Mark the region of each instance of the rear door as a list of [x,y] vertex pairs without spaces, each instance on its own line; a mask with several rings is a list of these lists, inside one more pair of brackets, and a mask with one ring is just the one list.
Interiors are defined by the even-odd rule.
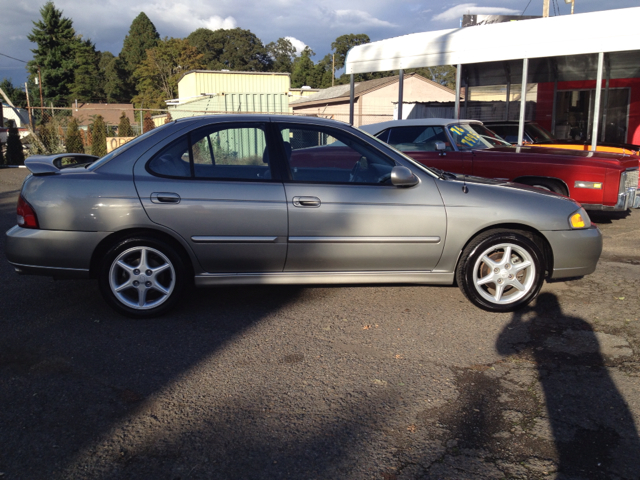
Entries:
[[270,146],[267,142],[266,123],[240,123],[211,125],[189,132],[162,148],[147,162],[137,162],[134,170],[136,187],[149,218],[154,222],[176,231],[190,244],[206,272],[282,272],[286,255],[287,241],[287,210],[284,187],[270,161]]

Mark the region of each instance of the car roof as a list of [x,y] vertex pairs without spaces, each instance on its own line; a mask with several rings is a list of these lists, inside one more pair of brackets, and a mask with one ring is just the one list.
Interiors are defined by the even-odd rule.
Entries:
[[415,119],[395,120],[359,126],[360,129],[371,134],[375,134],[391,127],[412,126],[438,126],[442,125],[471,123],[482,124],[482,122],[476,120],[462,119],[457,120],[449,118],[424,118],[420,119]]
[[176,123],[185,123],[194,122],[197,126],[198,124],[207,125],[213,123],[244,122],[294,122],[299,124],[322,125],[346,128],[352,127],[347,123],[334,120],[317,117],[302,116],[296,115],[264,114],[217,114],[215,115],[203,115],[191,117],[187,117],[175,120]]

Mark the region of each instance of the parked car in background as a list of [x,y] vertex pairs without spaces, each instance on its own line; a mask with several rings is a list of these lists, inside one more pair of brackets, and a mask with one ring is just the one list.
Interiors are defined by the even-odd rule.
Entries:
[[96,277],[107,304],[126,316],[143,317],[159,315],[174,306],[192,282],[196,285],[395,283],[458,285],[472,303],[489,311],[508,311],[522,307],[535,299],[545,278],[558,280],[593,273],[602,248],[601,234],[578,203],[568,198],[521,185],[449,174],[422,166],[391,147],[344,123],[305,117],[242,115],[212,115],[176,120],[142,135],[93,163],[63,165],[54,157],[29,157],[25,163],[32,173],[23,183],[17,208],[17,224],[7,232],[5,254],[18,273],[87,278]]
[[[567,149],[585,151],[591,151],[591,142],[586,142],[581,140],[561,139],[555,138],[551,133],[535,122],[525,122],[524,127],[523,143],[529,144],[542,147]],[[511,144],[515,145],[518,141],[518,135],[519,123],[516,121],[485,121],[483,124]],[[604,152],[627,155],[640,155],[640,146],[631,144],[622,143],[598,142],[596,151],[600,153]]]
[[451,172],[517,182],[571,197],[582,204],[586,209],[622,211],[632,207],[640,207],[640,197],[637,193],[638,187],[638,157],[609,154],[545,148],[534,146],[513,147],[504,145],[505,141],[478,121],[435,118],[390,121],[359,127],[410,156],[422,164]]

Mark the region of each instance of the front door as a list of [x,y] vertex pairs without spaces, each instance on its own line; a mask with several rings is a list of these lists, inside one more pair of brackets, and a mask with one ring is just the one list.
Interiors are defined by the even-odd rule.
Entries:
[[318,126],[282,123],[278,125],[287,154],[291,178],[285,184],[289,220],[288,249],[285,271],[298,272],[417,271],[429,271],[436,265],[442,252],[446,228],[445,210],[434,179],[422,171],[421,183],[411,188],[397,188],[390,184],[389,175],[396,162],[350,133],[343,130]]

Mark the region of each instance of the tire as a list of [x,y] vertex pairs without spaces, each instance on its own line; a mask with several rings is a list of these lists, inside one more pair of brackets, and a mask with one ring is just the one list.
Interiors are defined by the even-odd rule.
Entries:
[[522,183],[534,187],[555,193],[566,196],[568,195],[564,187],[560,182],[550,179],[525,179],[519,183]]
[[[463,293],[473,304],[482,309],[493,312],[509,312],[526,306],[537,297],[544,281],[543,255],[540,249],[524,232],[500,230],[493,230],[480,235],[471,241],[463,251],[456,273],[456,280]],[[505,258],[506,252],[510,252],[510,258]]]
[[102,262],[98,274],[100,290],[107,303],[120,314],[133,318],[150,318],[164,314],[174,307],[179,300],[186,284],[187,274],[183,261],[175,249],[162,241],[149,237],[135,237],[121,241],[109,249]]

